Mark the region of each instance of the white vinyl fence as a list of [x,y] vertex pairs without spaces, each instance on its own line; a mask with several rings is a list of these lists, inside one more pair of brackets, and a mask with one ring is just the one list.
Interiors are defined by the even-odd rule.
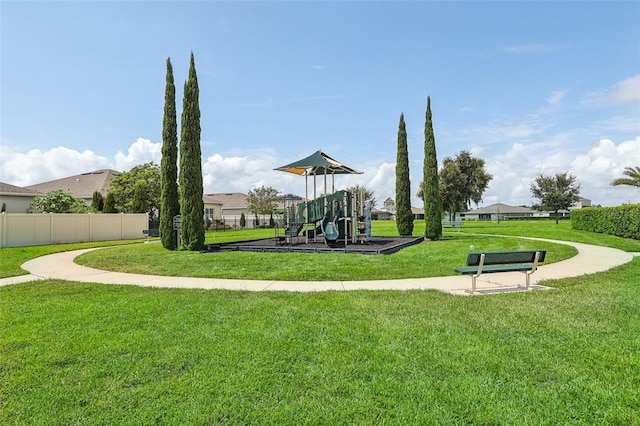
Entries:
[[0,217],[0,248],[82,242],[114,240],[137,239],[144,237],[143,230],[148,229],[148,214],[36,214],[2,213]]

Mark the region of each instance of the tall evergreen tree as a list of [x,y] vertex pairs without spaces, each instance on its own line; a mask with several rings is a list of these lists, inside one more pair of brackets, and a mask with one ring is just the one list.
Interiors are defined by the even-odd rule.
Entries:
[[177,237],[176,233],[173,229],[173,216],[180,214],[180,210],[177,179],[178,171],[177,165],[178,157],[177,118],[175,96],[175,87],[172,66],[170,58],[167,58],[167,66],[162,138],[163,138],[161,166],[161,189],[160,232],[162,244],[166,249],[173,250],[177,249]]
[[93,192],[92,200],[92,204],[91,206],[93,210],[97,212],[101,212],[103,210],[104,204],[104,197],[103,197],[101,192],[97,190]]
[[201,134],[199,100],[199,91],[193,51],[191,54],[188,78],[184,85],[183,108],[181,119],[180,161],[179,182],[181,225],[181,235],[183,246],[189,250],[197,251],[203,248],[205,235],[204,228],[203,180],[202,173],[200,140]]
[[131,212],[136,213],[143,213],[147,212],[148,200],[148,188],[146,182],[143,180],[138,180],[134,185],[133,192],[133,196],[131,206]]
[[424,134],[425,136],[423,178],[424,209],[425,219],[425,238],[431,240],[438,240],[442,234],[442,205],[439,182],[435,138],[433,129],[430,96],[427,101],[426,120]]
[[106,196],[104,200],[103,210],[103,213],[117,213],[116,203],[115,201],[115,197],[112,191],[109,191]]
[[412,235],[414,223],[414,216],[411,210],[411,199],[410,180],[406,126],[403,113],[400,118],[397,141],[396,181],[396,223],[399,236]]

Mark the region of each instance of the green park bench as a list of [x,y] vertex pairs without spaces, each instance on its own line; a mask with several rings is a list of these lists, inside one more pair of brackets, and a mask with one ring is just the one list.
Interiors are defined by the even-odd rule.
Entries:
[[468,254],[466,267],[460,268],[456,268],[455,271],[463,275],[471,275],[472,281],[472,286],[471,293],[476,293],[476,280],[481,274],[486,273],[512,272],[517,271],[526,273],[526,284],[525,289],[529,291],[530,285],[530,275],[536,271],[539,263],[545,262],[546,250],[521,250],[519,251],[481,252],[473,252]]
[[462,221],[443,221],[442,224],[443,228],[457,228],[459,232],[460,228],[464,225],[464,222]]

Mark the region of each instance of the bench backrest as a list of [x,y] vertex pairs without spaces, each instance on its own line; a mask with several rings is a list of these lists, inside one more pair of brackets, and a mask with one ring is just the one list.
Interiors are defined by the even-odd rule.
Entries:
[[484,265],[513,264],[517,264],[534,263],[536,252],[540,252],[538,260],[539,263],[544,262],[546,250],[521,250],[523,251],[485,252],[476,252],[468,254],[467,262],[467,266],[478,266],[480,263],[481,255],[485,254]]

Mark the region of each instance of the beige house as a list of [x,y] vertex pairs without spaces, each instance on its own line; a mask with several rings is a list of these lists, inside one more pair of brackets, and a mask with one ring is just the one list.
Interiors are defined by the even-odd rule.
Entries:
[[204,208],[204,212],[205,220],[212,223],[216,221],[221,221],[223,216],[222,212],[223,208],[223,203],[214,197],[210,195],[204,195],[203,198]]
[[0,182],[0,211],[8,213],[26,213],[29,211],[29,207],[32,201],[35,197],[43,194],[37,191],[12,185],[6,183]]
[[248,205],[248,195],[241,193],[213,193],[204,195],[205,198],[209,197],[216,200],[222,204],[222,209],[221,216],[240,216],[244,212],[246,215],[246,209]]

